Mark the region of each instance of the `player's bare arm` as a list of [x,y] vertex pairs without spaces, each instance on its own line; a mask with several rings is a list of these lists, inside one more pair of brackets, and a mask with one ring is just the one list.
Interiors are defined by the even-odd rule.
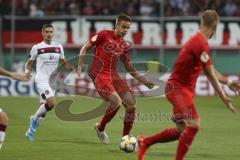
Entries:
[[72,71],[75,71],[74,65],[73,67],[68,61],[65,60],[67,59],[61,58],[59,60],[62,65],[64,65],[65,68]]
[[152,89],[154,86],[155,85],[151,82],[145,79],[144,76],[140,75],[139,73],[130,62],[126,61],[122,61],[127,72],[129,73],[136,79],[141,83],[143,84],[150,89]]
[[21,81],[28,81],[30,79],[30,75],[26,74],[19,74],[14,72],[10,72],[2,68],[0,68],[0,75],[1,75],[13,78],[13,79]]
[[93,47],[91,43],[89,42],[88,42],[84,44],[80,51],[79,55],[79,59],[78,66],[76,70],[76,71],[78,74],[79,75],[80,75],[82,68],[85,56],[86,56],[88,49],[92,48]]
[[215,69],[215,72],[216,76],[220,83],[228,85],[229,88],[237,94],[238,94],[238,93],[240,90],[240,81],[233,81],[229,79],[224,76],[218,71]]
[[234,113],[238,112],[237,111],[235,107],[233,105],[230,98],[225,94],[221,87],[218,79],[217,78],[215,70],[213,66],[214,65],[208,65],[210,66],[203,67],[205,73],[208,79],[212,85],[219,95],[222,100],[230,110]]
[[30,74],[31,73],[31,69],[34,62],[34,61],[29,59],[26,63],[24,68],[24,72],[27,74]]

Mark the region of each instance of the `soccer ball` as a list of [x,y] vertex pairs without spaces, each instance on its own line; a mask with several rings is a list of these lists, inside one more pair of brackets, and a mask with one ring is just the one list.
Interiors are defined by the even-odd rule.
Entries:
[[122,137],[119,145],[120,149],[128,153],[130,153],[136,150],[137,148],[137,140],[134,136],[130,135],[126,135]]

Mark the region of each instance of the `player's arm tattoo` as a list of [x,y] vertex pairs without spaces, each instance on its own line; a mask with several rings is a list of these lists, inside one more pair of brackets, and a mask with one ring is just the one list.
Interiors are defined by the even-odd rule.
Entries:
[[130,62],[126,61],[122,61],[126,70],[130,75],[131,73],[131,77],[132,76],[140,82],[144,84],[148,83],[148,82],[145,78],[144,76],[140,75],[140,74],[134,67]]
[[66,69],[74,71],[72,70],[76,70],[74,69],[76,68],[67,61],[63,58],[61,60],[60,58],[60,63],[63,64]]

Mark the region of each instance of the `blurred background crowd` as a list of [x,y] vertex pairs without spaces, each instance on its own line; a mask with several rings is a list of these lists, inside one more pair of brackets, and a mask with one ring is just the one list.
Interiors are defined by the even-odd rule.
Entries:
[[[22,15],[34,17],[44,16],[51,15],[110,15],[116,15],[122,12],[127,14],[131,16],[160,16],[160,2],[163,0],[16,0],[16,7],[17,15]],[[195,16],[200,14],[203,10],[208,9],[216,9],[221,16],[240,16],[240,0],[164,0],[164,12],[165,16]],[[0,0],[1,13],[5,15],[11,13],[12,1],[10,0]]]

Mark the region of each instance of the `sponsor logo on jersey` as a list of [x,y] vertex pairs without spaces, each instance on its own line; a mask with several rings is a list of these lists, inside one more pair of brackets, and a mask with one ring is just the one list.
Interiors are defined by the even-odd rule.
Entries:
[[60,48],[58,47],[47,47],[45,48],[39,48],[38,51],[38,55],[48,53],[61,53],[60,50]]
[[107,53],[115,51],[116,47],[117,49],[117,44],[115,44],[115,43],[111,41],[107,41],[104,45],[103,47],[105,52],[109,52]]
[[55,60],[57,58],[54,56],[50,55],[49,58],[51,60]]
[[55,48],[55,50],[58,54],[60,51],[60,49],[59,48]]
[[49,94],[49,90],[46,90],[45,93],[47,96]]

